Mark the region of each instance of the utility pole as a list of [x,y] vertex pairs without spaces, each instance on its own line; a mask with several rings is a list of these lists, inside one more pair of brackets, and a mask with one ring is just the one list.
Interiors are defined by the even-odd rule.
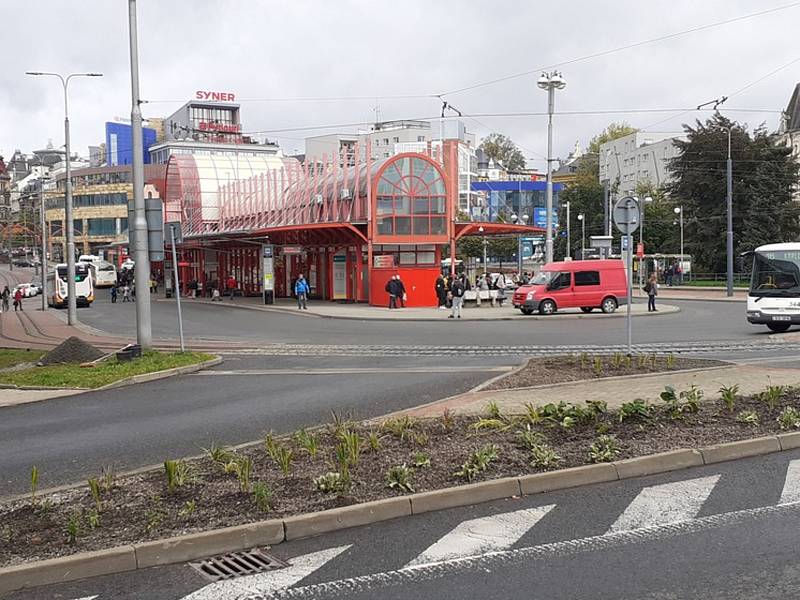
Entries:
[[733,272],[734,268],[733,245],[733,214],[732,195],[733,191],[732,172],[731,143],[731,127],[727,127],[728,136],[727,157],[727,196],[726,200],[727,206],[727,230],[726,234],[727,266],[727,297],[733,297]]
[[566,207],[566,222],[567,244],[567,249],[566,256],[571,259],[572,258],[571,245],[571,239],[570,220],[571,222],[570,213],[570,203],[568,200],[565,205]]
[[41,307],[43,311],[47,310],[47,262],[46,224],[44,188],[45,175],[40,173],[39,185],[40,199],[40,216],[41,238],[41,254],[40,265],[42,290]]
[[553,261],[553,191],[552,172],[553,154],[552,150],[553,140],[553,121],[555,90],[564,88],[567,84],[559,72],[555,71],[551,73],[542,73],[537,82],[538,88],[548,91],[548,139],[546,193],[546,226],[545,249],[545,260],[548,264]]
[[[129,24],[132,107],[131,111],[132,133],[132,170],[134,213],[134,221],[129,228],[134,249],[134,282],[137,293],[136,311],[137,331],[137,341],[143,350],[152,347],[151,309],[150,302],[150,262],[148,244],[148,231],[145,212],[143,158],[142,119],[139,94],[137,16],[136,0],[129,0]],[[174,265],[177,273],[177,264]]]

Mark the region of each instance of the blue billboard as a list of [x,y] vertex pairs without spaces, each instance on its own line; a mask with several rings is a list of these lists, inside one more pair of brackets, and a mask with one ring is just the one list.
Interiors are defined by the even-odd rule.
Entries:
[[[106,164],[110,166],[119,165],[128,165],[132,163],[132,128],[130,124],[109,122],[105,123]],[[150,158],[149,150],[150,146],[155,145],[157,136],[156,130],[148,128],[143,128],[143,156],[145,164],[150,164]]]

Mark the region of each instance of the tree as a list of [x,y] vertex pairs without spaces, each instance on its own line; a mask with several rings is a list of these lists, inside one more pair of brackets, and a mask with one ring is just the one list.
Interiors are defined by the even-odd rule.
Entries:
[[[576,217],[583,213],[585,221],[584,227],[586,236],[585,245],[589,248],[589,236],[594,235],[603,235],[603,216],[604,190],[598,179],[598,162],[597,155],[585,157],[578,167],[575,181],[570,183],[560,194],[559,203],[563,206],[566,202],[570,202],[571,221],[570,225],[571,239],[571,256],[578,256],[581,246],[581,223]],[[559,235],[555,240],[554,254],[557,258],[566,256],[566,237],[560,234],[567,230],[566,215],[566,210],[562,208],[558,210],[559,218]]]
[[680,153],[668,165],[675,181],[667,189],[674,201],[684,207],[685,236],[687,253],[692,254],[696,271],[721,273],[726,271],[726,167],[728,127],[731,131],[731,153],[733,165],[733,224],[735,257],[764,243],[795,241],[800,233],[800,205],[792,200],[792,193],[798,177],[798,165],[792,160],[791,149],[776,144],[776,136],[759,127],[750,133],[745,126],[717,114],[703,123],[697,120],[694,126],[684,125],[687,141],[675,141]]
[[526,161],[522,152],[510,138],[498,133],[491,133],[481,141],[479,148],[485,153],[487,157],[502,165],[506,169],[511,171],[524,169],[526,165]]
[[593,137],[589,143],[587,152],[592,153],[599,153],[601,144],[638,132],[638,129],[633,127],[623,121],[622,123],[611,123],[599,134]]

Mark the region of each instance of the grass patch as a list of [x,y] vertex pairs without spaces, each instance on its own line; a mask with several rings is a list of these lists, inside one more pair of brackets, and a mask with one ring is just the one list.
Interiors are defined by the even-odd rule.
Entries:
[[195,364],[212,359],[212,355],[198,352],[172,353],[149,351],[140,358],[132,361],[120,362],[113,358],[92,368],[82,367],[76,364],[66,364],[38,367],[7,373],[0,373],[0,383],[24,386],[95,388],[132,376]]
[[0,369],[5,369],[21,363],[32,362],[38,361],[46,352],[38,350],[14,349],[0,349]]

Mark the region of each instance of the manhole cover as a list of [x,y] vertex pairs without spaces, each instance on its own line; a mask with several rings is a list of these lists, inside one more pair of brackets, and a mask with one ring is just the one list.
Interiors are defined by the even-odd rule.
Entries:
[[287,567],[288,564],[258,549],[248,551],[228,553],[196,562],[190,562],[189,565],[210,581],[219,581]]

